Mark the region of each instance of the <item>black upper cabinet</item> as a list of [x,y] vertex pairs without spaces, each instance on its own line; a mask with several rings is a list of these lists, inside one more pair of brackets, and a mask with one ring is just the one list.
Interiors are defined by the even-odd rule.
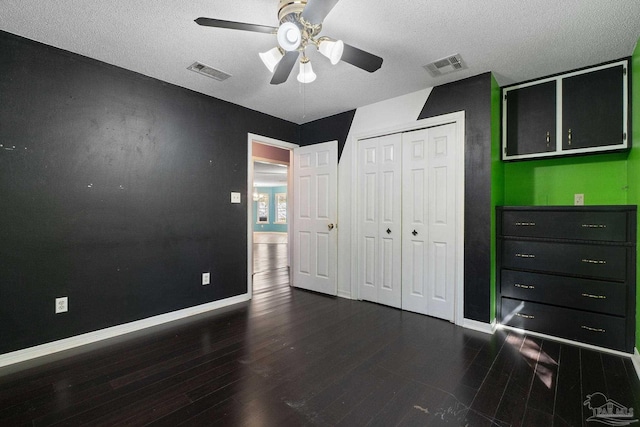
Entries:
[[562,138],[562,149],[567,150],[603,146],[619,146],[624,143],[623,108],[623,84],[624,70],[622,65],[599,70],[562,79],[562,111],[563,117]]
[[507,155],[510,156],[555,151],[556,147],[556,114],[555,110],[556,100],[556,85],[555,80],[533,86],[529,86],[507,92],[506,97],[506,114],[507,118],[506,127],[507,141],[512,142],[507,147]]
[[519,160],[577,154],[582,154],[624,150],[630,147],[628,115],[628,59],[590,68],[503,88],[503,160]]

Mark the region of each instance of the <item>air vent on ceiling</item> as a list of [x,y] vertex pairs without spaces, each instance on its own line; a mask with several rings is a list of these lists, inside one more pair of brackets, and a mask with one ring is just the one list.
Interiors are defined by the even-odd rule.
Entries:
[[187,68],[190,70],[206,76],[212,78],[216,80],[221,81],[228,79],[231,75],[222,71],[208,66],[198,62],[195,62]]
[[461,70],[467,68],[459,54],[455,54],[438,60],[428,64],[423,67],[430,73],[432,77],[436,77],[453,72]]

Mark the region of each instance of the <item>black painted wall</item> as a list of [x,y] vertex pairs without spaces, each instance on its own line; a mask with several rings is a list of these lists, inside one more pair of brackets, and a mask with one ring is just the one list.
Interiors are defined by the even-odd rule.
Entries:
[[491,73],[485,73],[480,75],[440,86],[434,87],[418,119],[422,119],[453,112],[465,110],[465,224],[465,262],[464,267],[465,299],[464,316],[469,319],[490,323],[490,277],[491,263],[490,254],[491,230]]
[[340,158],[346,142],[348,135],[356,110],[349,111],[317,120],[301,125],[300,138],[300,145],[304,146],[319,143],[335,140],[338,140],[338,158]]
[[[0,31],[0,293],[3,302],[0,306],[0,354],[15,350],[245,293],[246,289],[247,132],[289,141],[298,141],[300,126],[90,59]],[[59,296],[69,296],[69,313],[54,315],[54,299]],[[230,204],[230,191],[242,192],[242,204]],[[211,272],[211,286],[201,286],[201,272]]]

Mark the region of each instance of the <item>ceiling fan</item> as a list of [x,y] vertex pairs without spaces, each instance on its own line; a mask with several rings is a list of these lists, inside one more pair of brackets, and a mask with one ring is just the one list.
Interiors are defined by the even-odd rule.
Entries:
[[372,73],[381,67],[383,59],[377,56],[347,44],[339,40],[335,40],[328,37],[317,37],[322,29],[322,22],[339,0],[280,0],[278,16],[280,25],[276,27],[252,24],[201,17],[195,20],[198,25],[205,26],[257,32],[277,35],[278,46],[266,52],[258,54],[273,75],[270,83],[275,85],[283,83],[287,80],[300,56],[300,71],[296,79],[303,83],[309,83],[315,80],[316,76],[306,55],[305,50],[307,46],[313,45],[335,65],[341,60]]

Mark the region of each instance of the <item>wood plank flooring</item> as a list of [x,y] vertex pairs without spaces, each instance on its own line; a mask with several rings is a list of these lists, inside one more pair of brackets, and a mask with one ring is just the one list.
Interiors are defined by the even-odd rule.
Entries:
[[[593,412],[583,404],[589,394],[600,392],[622,405],[640,412],[640,385],[629,359],[500,330],[492,336],[460,328],[447,322],[370,303],[328,297],[290,288],[287,267],[275,265],[255,275],[253,301],[221,311],[144,331],[40,361],[0,368],[0,425],[66,425],[117,426],[121,425],[186,426],[442,426],[578,426],[601,425],[587,420]],[[285,247],[261,248],[274,260]]]

